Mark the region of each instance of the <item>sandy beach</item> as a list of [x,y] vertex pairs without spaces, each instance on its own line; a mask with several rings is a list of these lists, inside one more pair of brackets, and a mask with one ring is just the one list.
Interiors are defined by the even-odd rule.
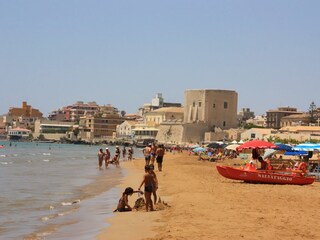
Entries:
[[[241,160],[226,160],[216,163],[205,161],[198,161],[196,156],[189,156],[185,153],[174,154],[166,153],[164,160],[162,172],[155,171],[159,180],[158,194],[163,202],[169,204],[162,209],[153,212],[137,211],[122,213],[115,213],[113,217],[105,220],[112,225],[102,230],[96,239],[105,240],[128,239],[132,240],[149,239],[261,239],[320,239],[319,223],[320,189],[320,183],[316,182],[311,185],[302,186],[286,185],[250,184],[227,179],[219,175],[215,168],[216,164],[227,165],[233,165]],[[144,160],[141,159],[123,163],[122,166],[128,170],[128,174],[119,187],[123,189],[128,186],[137,189],[142,179],[143,174]],[[138,197],[135,193],[129,199],[132,207]]]

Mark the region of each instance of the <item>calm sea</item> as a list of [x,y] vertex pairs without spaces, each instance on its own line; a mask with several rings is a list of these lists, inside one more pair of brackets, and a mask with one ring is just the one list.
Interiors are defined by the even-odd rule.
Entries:
[[[112,211],[115,207],[121,193],[119,189],[115,187],[125,175],[125,171],[112,165],[107,170],[98,170],[97,152],[99,148],[103,148],[106,146],[97,146],[45,143],[13,142],[0,142],[5,147],[0,149],[0,239],[93,239],[106,224],[105,219],[112,215]],[[142,157],[141,151],[135,149],[134,158]],[[114,155],[114,148],[110,146],[111,154]]]

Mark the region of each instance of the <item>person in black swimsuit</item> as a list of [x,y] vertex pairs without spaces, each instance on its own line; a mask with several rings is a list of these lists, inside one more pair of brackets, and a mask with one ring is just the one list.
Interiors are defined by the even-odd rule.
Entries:
[[156,185],[156,181],[153,174],[151,173],[149,164],[148,166],[147,164],[145,167],[145,173],[142,181],[139,188],[138,189],[140,192],[140,189],[144,183],[144,188],[145,192],[144,192],[146,204],[146,211],[149,211],[149,207],[151,212],[152,211],[154,211],[153,204],[151,197]]

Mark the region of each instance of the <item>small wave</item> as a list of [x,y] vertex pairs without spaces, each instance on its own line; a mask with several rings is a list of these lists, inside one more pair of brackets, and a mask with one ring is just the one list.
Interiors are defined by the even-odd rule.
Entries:
[[42,160],[45,162],[49,162],[51,160],[47,159]]
[[75,204],[80,203],[80,199],[76,200],[72,202],[62,202],[61,205],[64,206],[69,206]]
[[43,155],[47,155],[45,156],[50,155],[51,155],[51,153],[43,153]]
[[6,165],[9,163],[7,162],[0,162],[1,164]]
[[6,155],[0,155],[0,157],[6,157]]

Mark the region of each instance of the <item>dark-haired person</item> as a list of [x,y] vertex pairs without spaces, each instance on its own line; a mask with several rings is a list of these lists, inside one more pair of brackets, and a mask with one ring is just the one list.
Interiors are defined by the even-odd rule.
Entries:
[[130,187],[127,187],[123,193],[122,192],[122,196],[119,200],[117,207],[114,211],[114,212],[118,211],[119,212],[123,212],[132,211],[132,207],[128,204],[128,196],[130,196],[134,193],[138,193],[139,192],[141,193],[141,191],[135,191]]
[[263,159],[260,155],[258,158],[259,164],[260,162],[260,166],[259,170],[267,170],[268,166],[267,162],[264,160]]
[[97,156],[98,154],[98,163],[99,169],[102,169],[102,165],[104,158],[104,154],[103,149],[99,149]]
[[162,167],[163,159],[165,152],[164,145],[162,144],[160,145],[159,146],[156,151],[156,160],[158,167],[158,171],[162,171]]
[[153,190],[154,202],[155,205],[157,202],[157,192],[156,194],[158,187],[158,180],[155,172],[154,171],[154,165],[152,164],[149,165],[150,169],[150,173],[153,175],[155,182],[155,186]]
[[144,192],[146,204],[146,211],[149,211],[149,207],[150,207],[150,211],[154,211],[153,204],[151,197],[151,195],[153,192],[155,188],[156,184],[156,179],[155,181],[154,176],[151,172],[150,166],[146,164],[145,169],[145,173],[143,177],[143,179],[138,189],[140,192],[140,189],[144,183]]

